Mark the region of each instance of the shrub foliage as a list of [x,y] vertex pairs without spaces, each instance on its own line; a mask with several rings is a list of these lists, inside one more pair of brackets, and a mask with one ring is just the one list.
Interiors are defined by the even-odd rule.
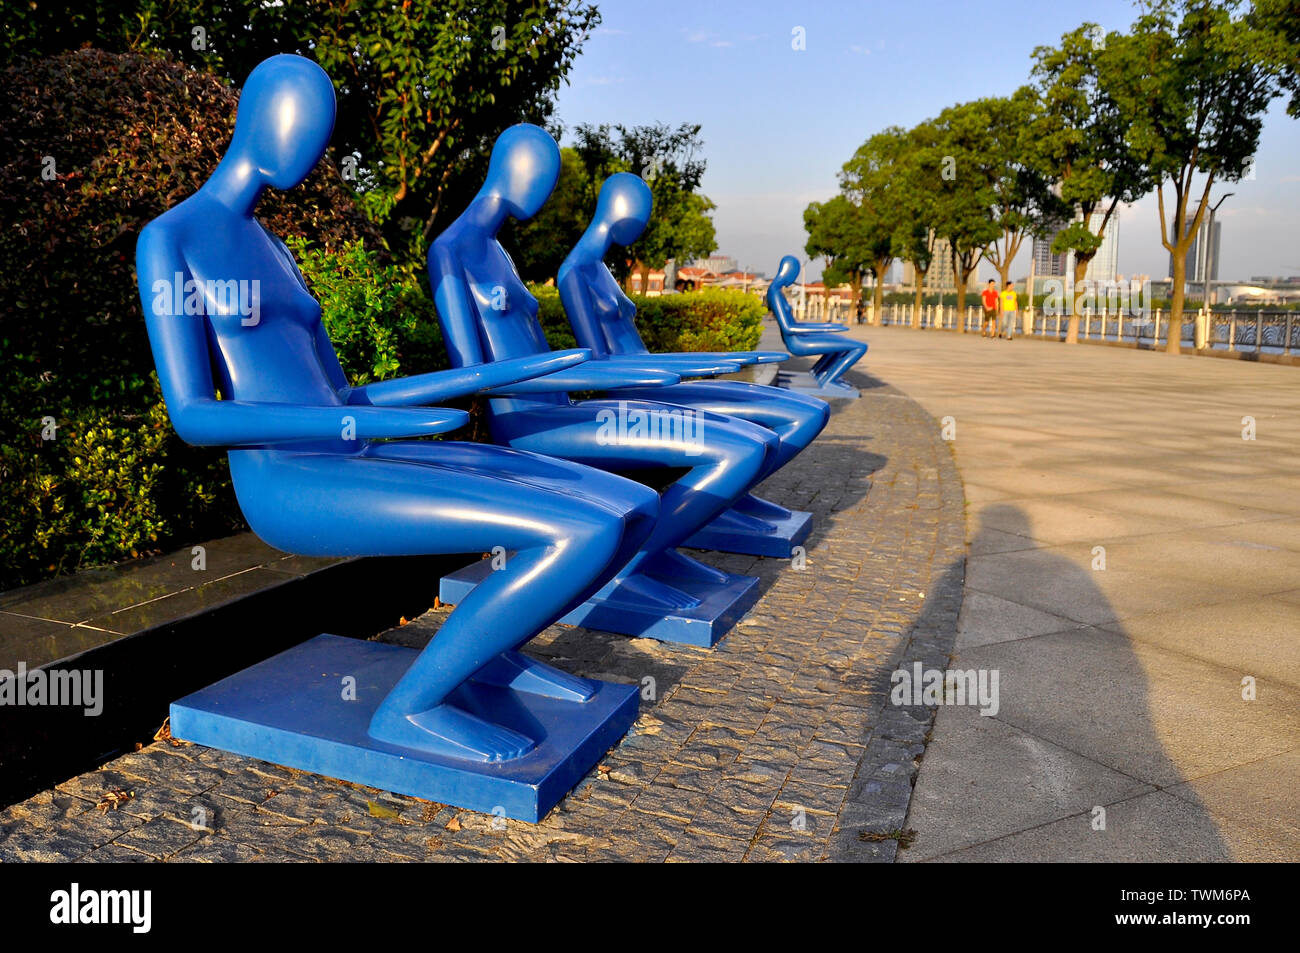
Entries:
[[[134,245],[141,226],[196,190],[211,172],[229,140],[238,96],[221,80],[163,58],[86,50],[12,64],[3,71],[0,125],[0,263],[0,510],[0,589],[83,566],[101,564],[230,531],[239,520],[221,455],[184,446],[169,427],[160,400],[134,275]],[[375,236],[333,168],[322,164],[302,187],[289,193],[267,193],[258,215],[273,232],[302,238],[327,251]]]

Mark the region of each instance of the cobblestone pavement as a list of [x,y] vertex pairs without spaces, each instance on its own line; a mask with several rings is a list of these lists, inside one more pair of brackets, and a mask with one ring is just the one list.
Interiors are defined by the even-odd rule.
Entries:
[[[378,861],[403,860],[711,861],[894,860],[917,771],[933,719],[931,711],[889,705],[889,673],[901,665],[947,666],[961,601],[965,533],[961,484],[936,422],[902,394],[858,373],[861,401],[837,401],[829,427],[803,455],[760,488],[763,496],[814,512],[816,524],[801,571],[787,561],[707,554],[702,558],[724,569],[759,575],[764,593],[759,603],[715,649],[708,651],[556,625],[529,644],[528,651],[576,674],[654,687],[632,730],[543,822],[533,826],[357,786],[193,745],[152,744],[0,812],[0,860]],[[435,610],[378,638],[420,646],[436,631],[447,610]],[[117,809],[96,807],[114,790],[131,794]]]

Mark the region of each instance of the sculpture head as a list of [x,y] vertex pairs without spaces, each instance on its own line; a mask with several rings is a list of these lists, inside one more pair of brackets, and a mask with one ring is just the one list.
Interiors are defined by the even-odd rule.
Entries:
[[633,173],[619,172],[607,178],[601,189],[592,225],[608,227],[612,242],[625,246],[635,242],[646,228],[653,206],[651,190],[645,181]]
[[492,151],[487,177],[479,195],[492,195],[500,201],[509,215],[520,220],[530,219],[539,211],[551,194],[557,181],[561,165],[560,151],[554,139],[543,129],[533,124],[521,123],[507,129],[498,137]]
[[280,54],[264,60],[249,74],[240,96],[234,132],[226,158],[249,163],[255,176],[265,183],[282,190],[292,189],[307,177],[323,155],[332,134],[336,111],[335,95],[331,80],[322,68],[310,60],[294,54]]
[[798,276],[800,269],[799,261],[795,256],[787,255],[781,259],[776,276],[772,283],[774,286],[779,285],[783,287],[793,283]]

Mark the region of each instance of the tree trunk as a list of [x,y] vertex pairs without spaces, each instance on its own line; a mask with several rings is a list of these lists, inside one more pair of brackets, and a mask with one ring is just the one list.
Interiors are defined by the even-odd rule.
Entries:
[[914,263],[915,283],[914,308],[912,318],[912,328],[919,328],[920,324],[923,306],[923,288],[926,272],[916,268]]
[[956,308],[958,324],[963,334],[966,332],[966,300],[969,278],[975,269],[961,271],[956,281]]
[[883,313],[883,275],[888,267],[887,263],[883,268],[879,267],[873,270],[874,283],[873,294],[873,320],[876,325],[882,323]]
[[649,290],[648,281],[651,268],[647,263],[641,262],[639,268],[641,295],[647,295]]
[[1076,254],[1076,259],[1073,279],[1074,285],[1072,292],[1066,342],[1070,344],[1077,344],[1078,340],[1080,309],[1080,303],[1085,291],[1080,287],[1085,279],[1088,266],[1093,256],[1081,257]]
[[955,244],[951,250],[951,256],[954,284],[953,288],[957,309],[957,327],[960,333],[967,333],[964,311],[966,283],[969,272],[962,273]]
[[862,275],[858,274],[851,282],[851,286],[852,302],[848,321],[846,323],[852,324],[857,322],[857,313],[861,300],[861,296],[863,281]]
[[1173,268],[1170,310],[1168,325],[1166,353],[1176,355],[1181,353],[1181,337],[1185,290],[1186,270],[1186,256],[1190,241],[1178,241],[1173,252]]

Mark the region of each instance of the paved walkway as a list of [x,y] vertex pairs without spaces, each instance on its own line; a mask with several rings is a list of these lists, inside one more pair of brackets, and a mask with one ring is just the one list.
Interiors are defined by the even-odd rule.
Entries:
[[[838,401],[830,425],[811,448],[761,488],[763,495],[816,513],[803,570],[785,561],[703,555],[721,568],[760,576],[764,593],[755,610],[712,652],[556,625],[531,643],[528,650],[571,672],[643,685],[642,715],[631,732],[548,818],[534,826],[362,788],[199,747],[158,742],[0,812],[0,860],[636,860],[894,860],[920,755],[934,717],[931,709],[888,705],[890,674],[899,664],[945,665],[955,636],[964,556],[961,488],[949,449],[921,407],[890,388],[876,387],[857,402]],[[421,646],[435,633],[446,611],[434,611],[380,638]],[[176,649],[219,652],[218,644]]]
[[[935,418],[954,417],[956,458],[966,490],[970,555],[954,666],[1000,672],[1000,711],[988,718],[971,708],[943,707],[920,772],[907,825],[919,832],[906,860],[1300,860],[1300,373],[1287,367],[1034,341],[993,341],[941,332],[872,327],[853,331],[871,342],[868,370],[918,400]],[[1255,679],[1255,700],[1243,700],[1243,678]]]

